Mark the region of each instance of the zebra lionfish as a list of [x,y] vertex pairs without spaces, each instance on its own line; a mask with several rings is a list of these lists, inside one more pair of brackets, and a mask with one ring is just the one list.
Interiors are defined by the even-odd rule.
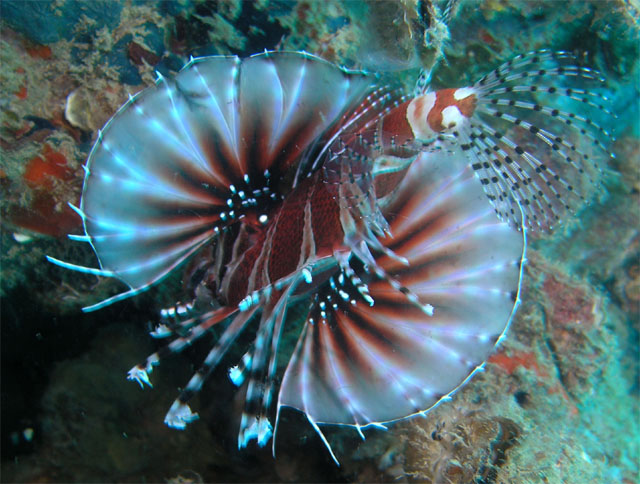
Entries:
[[[85,166],[86,175],[80,208],[74,208],[83,220],[85,235],[70,237],[91,244],[99,260],[99,270],[48,259],[63,267],[123,281],[129,290],[83,309],[90,312],[144,291],[189,259],[186,302],[164,311],[152,337],[175,339],[129,371],[129,379],[151,386],[149,375],[161,359],[193,343],[215,325],[226,323],[226,329],[166,415],[165,424],[180,430],[198,417],[187,404],[246,327],[257,324],[256,338],[228,375],[235,385],[248,385],[238,438],[239,449],[254,440],[262,447],[271,440],[283,405],[301,410],[336,459],[318,424],[345,424],[361,430],[426,411],[449,397],[478,370],[504,334],[517,307],[526,231],[508,227],[548,228],[576,198],[569,182],[595,156],[570,139],[577,133],[600,149],[606,132],[587,117],[564,106],[571,101],[597,110],[603,98],[591,91],[554,87],[572,77],[598,82],[598,74],[573,64],[569,54],[542,52],[517,57],[470,87],[409,96],[400,90],[378,84],[377,78],[361,71],[349,71],[305,53],[270,52],[243,59],[216,56],[192,59],[173,81],[159,76],[156,85],[130,98],[102,130]],[[271,403],[276,388],[278,347],[291,301],[305,301],[308,309],[298,340],[279,385],[274,426]],[[557,108],[534,100],[539,91],[557,98]],[[554,75],[559,83],[545,84]]]

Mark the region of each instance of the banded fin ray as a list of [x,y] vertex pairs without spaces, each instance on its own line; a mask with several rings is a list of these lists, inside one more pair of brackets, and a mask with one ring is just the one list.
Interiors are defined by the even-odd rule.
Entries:
[[383,85],[370,92],[356,109],[345,112],[340,121],[335,124],[335,128],[326,136],[327,140],[326,144],[314,160],[311,170],[315,170],[320,165],[337,158],[344,153],[346,147],[353,152],[353,155],[362,159],[369,158],[378,154],[381,148],[381,137],[379,131],[379,122],[382,117],[407,99],[402,90],[392,85]]
[[573,54],[566,52],[537,51],[518,56],[479,80],[472,88],[479,100],[469,128],[459,133],[462,148],[469,154],[473,166],[499,216],[517,226],[520,218],[518,205],[523,209],[528,228],[535,230],[549,230],[566,219],[566,214],[574,212],[583,206],[599,188],[599,181],[604,161],[613,156],[607,148],[614,140],[613,134],[604,128],[615,116],[608,107],[610,103],[604,92],[604,78],[595,70],[581,66],[579,61]]
[[259,446],[264,446],[271,439],[273,432],[273,427],[269,419],[268,414],[271,406],[276,377],[278,348],[287,311],[288,300],[299,281],[302,277],[298,276],[293,278],[283,290],[270,293],[262,310],[261,318],[254,346],[249,352],[251,364],[248,370],[249,375],[244,409],[242,414],[238,436],[238,448],[245,448],[249,441],[255,439]]

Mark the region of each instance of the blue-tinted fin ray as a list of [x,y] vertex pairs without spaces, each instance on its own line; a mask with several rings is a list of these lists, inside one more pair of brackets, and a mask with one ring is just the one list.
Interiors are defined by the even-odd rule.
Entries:
[[45,256],[48,261],[58,266],[71,270],[83,273],[97,276],[108,277],[116,277],[116,274],[114,272],[96,268],[92,268],[69,263],[60,260],[50,256]]

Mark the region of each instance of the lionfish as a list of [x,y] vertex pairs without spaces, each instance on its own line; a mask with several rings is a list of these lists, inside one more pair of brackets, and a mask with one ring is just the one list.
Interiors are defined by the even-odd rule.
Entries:
[[[160,360],[189,346],[216,325],[225,323],[225,330],[169,410],[164,423],[180,430],[199,417],[187,404],[246,327],[257,326],[255,339],[228,375],[234,384],[248,386],[237,442],[240,449],[253,440],[263,447],[273,438],[282,406],[301,410],[338,462],[318,424],[343,424],[361,430],[427,411],[450,396],[478,370],[503,336],[516,310],[528,229],[549,229],[580,199],[579,190],[572,187],[572,179],[592,171],[609,133],[584,113],[586,109],[608,112],[598,91],[601,75],[578,64],[569,53],[540,51],[516,57],[469,87],[408,95],[365,72],[344,69],[307,53],[267,52],[247,58],[217,56],[192,59],[172,81],[159,75],[156,85],[132,97],[103,128],[89,156],[79,213],[86,233],[69,237],[92,244],[101,268],[88,268],[48,258],[57,265],[89,274],[116,278],[128,285],[129,290],[83,309],[90,312],[144,291],[188,260],[185,301],[163,311],[152,337],[174,339],[128,372],[129,379],[151,386],[149,375]],[[278,346],[291,305],[300,300],[306,309],[299,338],[281,378],[277,371]],[[564,86],[579,79],[595,83],[593,90]],[[279,380],[275,425],[271,425],[271,403]]]

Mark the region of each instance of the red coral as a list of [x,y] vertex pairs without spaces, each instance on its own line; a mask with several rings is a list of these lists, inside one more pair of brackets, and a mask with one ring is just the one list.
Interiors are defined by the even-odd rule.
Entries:
[[550,312],[553,326],[569,326],[582,325],[585,329],[589,329],[594,323],[594,317],[593,310],[595,302],[587,293],[584,288],[578,285],[574,285],[560,279],[556,275],[551,275],[546,277],[542,287],[550,304]]
[[[23,177],[26,184],[32,191],[29,207],[13,206],[9,209],[8,218],[14,224],[26,229],[47,235],[56,236],[65,235],[80,225],[80,218],[65,203],[69,193],[68,183],[76,179],[74,172],[68,165],[64,154],[54,150],[49,144],[44,144],[42,154],[31,159],[27,164]],[[65,182],[61,187],[57,182]]]
[[160,61],[160,57],[154,53],[146,49],[136,42],[133,41],[128,44],[128,55],[130,59],[133,63],[137,65],[141,65],[145,62],[152,66],[156,65]]
[[46,235],[57,237],[63,236],[73,231],[80,226],[80,219],[76,213],[65,203],[58,203],[50,193],[39,191],[34,192],[30,207],[26,209],[22,207],[15,207],[11,210],[10,217],[12,223],[23,228]]
[[52,50],[49,46],[34,44],[26,47],[26,50],[29,55],[34,58],[47,59],[51,58],[52,54]]
[[15,96],[20,99],[26,99],[28,92],[27,94],[27,89],[26,85],[22,85],[20,89],[16,92],[15,91]]
[[535,371],[536,375],[543,377],[548,375],[539,367],[536,356],[534,352],[515,351],[511,351],[509,355],[504,352],[497,353],[491,356],[488,360],[489,363],[495,364],[504,369],[509,375],[513,374],[518,367],[523,367],[527,369]]
[[74,175],[67,165],[67,160],[62,152],[54,151],[49,144],[44,144],[42,156],[36,156],[28,162],[23,178],[28,185],[32,188],[39,188],[52,189],[55,179],[63,181],[69,181],[73,179]]

